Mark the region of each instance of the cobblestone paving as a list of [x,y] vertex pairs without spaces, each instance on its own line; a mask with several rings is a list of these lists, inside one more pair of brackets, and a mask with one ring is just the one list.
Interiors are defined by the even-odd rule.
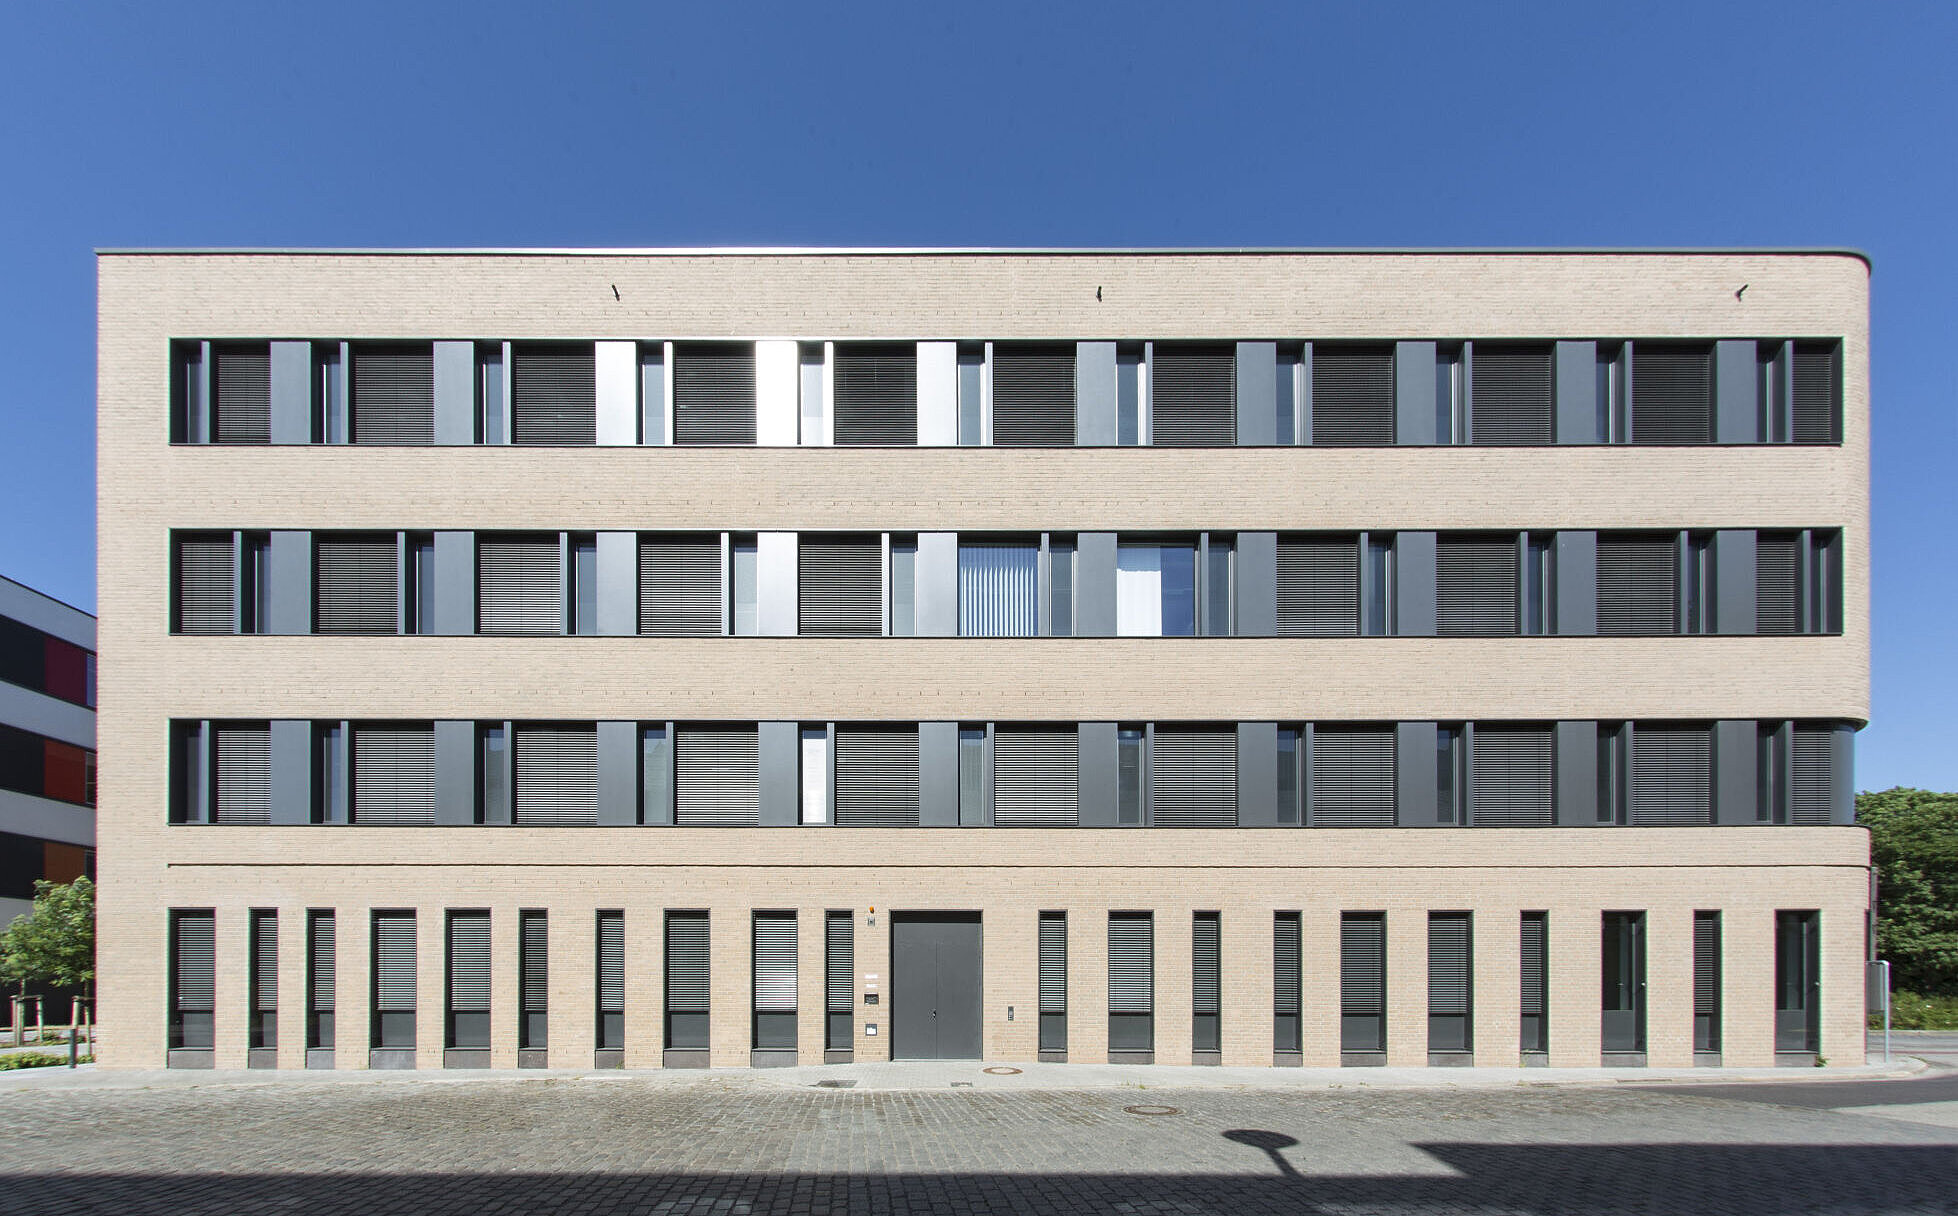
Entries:
[[[654,1216],[758,1216],[763,1213],[1077,1212],[1151,1216],[1250,1216],[1261,1213],[1649,1213],[1662,1216],[1804,1213],[1946,1213],[1958,1211],[1958,1131],[1881,1118],[1630,1087],[1395,1091],[1156,1090],[1058,1092],[770,1090],[718,1078],[680,1087],[564,1077],[560,1079],[28,1091],[0,1094],[0,1213],[630,1213]],[[1173,1106],[1176,1114],[1133,1114],[1124,1106]]]

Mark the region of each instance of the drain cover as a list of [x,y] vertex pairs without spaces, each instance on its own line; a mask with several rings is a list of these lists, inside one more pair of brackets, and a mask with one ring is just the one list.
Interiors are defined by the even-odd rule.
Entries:
[[1179,1108],[1163,1105],[1132,1105],[1122,1108],[1127,1113],[1144,1116],[1166,1116],[1180,1114]]
[[991,1075],[1017,1075],[1022,1073],[1021,1069],[1008,1066],[993,1066],[982,1069],[984,1073]]
[[853,1088],[858,1082],[854,1079],[830,1079],[815,1082],[813,1086],[819,1088],[842,1089]]
[[968,1081],[952,1081],[950,1087],[957,1088],[969,1088],[973,1087],[973,1083]]

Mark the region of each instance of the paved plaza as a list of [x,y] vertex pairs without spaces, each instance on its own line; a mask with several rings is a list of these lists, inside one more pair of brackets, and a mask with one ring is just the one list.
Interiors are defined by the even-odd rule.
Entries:
[[[715,1216],[770,1213],[1043,1212],[1248,1216],[1258,1213],[1648,1213],[1666,1216],[1803,1213],[1946,1213],[1958,1211],[1958,1074],[1936,1068],[1914,1078],[1681,1085],[1662,1077],[1570,1083],[1401,1081],[1141,1086],[1090,1079],[1098,1088],[1059,1089],[961,1064],[901,1073],[888,1066],[767,1074],[478,1076],[75,1074],[0,1084],[0,1213],[607,1213]],[[859,1081],[854,1088],[816,1088],[807,1077]],[[1187,1076],[1188,1070],[1145,1070],[1138,1077]]]

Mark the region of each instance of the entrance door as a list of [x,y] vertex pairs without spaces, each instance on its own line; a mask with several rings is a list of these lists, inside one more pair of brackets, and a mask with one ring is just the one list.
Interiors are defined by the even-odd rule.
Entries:
[[1607,1053],[1641,1053],[1645,1051],[1645,918],[1643,912],[1606,912],[1603,916],[1602,955],[1603,1003],[1601,1028],[1602,1050]]
[[1819,1050],[1819,914],[1813,911],[1777,911],[1776,916],[1776,1009],[1775,1048],[1776,1052],[1813,1053]]
[[976,1059],[981,1057],[982,933],[980,913],[894,913],[892,920],[891,1009],[893,1059]]

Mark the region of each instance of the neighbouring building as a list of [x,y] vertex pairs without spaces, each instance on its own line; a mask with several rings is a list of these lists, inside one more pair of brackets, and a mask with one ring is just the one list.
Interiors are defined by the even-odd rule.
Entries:
[[[95,818],[95,617],[0,576],[0,928],[30,910],[37,879],[63,883],[94,874]],[[4,998],[0,998],[0,1021],[10,1016]]]
[[114,1066],[654,1068],[926,1057],[1263,1065],[1746,1065],[1863,1059],[1868,837],[1853,824],[1852,739],[1869,712],[1868,265],[1843,251],[780,250],[334,251],[127,250],[100,255],[100,590],[105,645],[101,1059]]

